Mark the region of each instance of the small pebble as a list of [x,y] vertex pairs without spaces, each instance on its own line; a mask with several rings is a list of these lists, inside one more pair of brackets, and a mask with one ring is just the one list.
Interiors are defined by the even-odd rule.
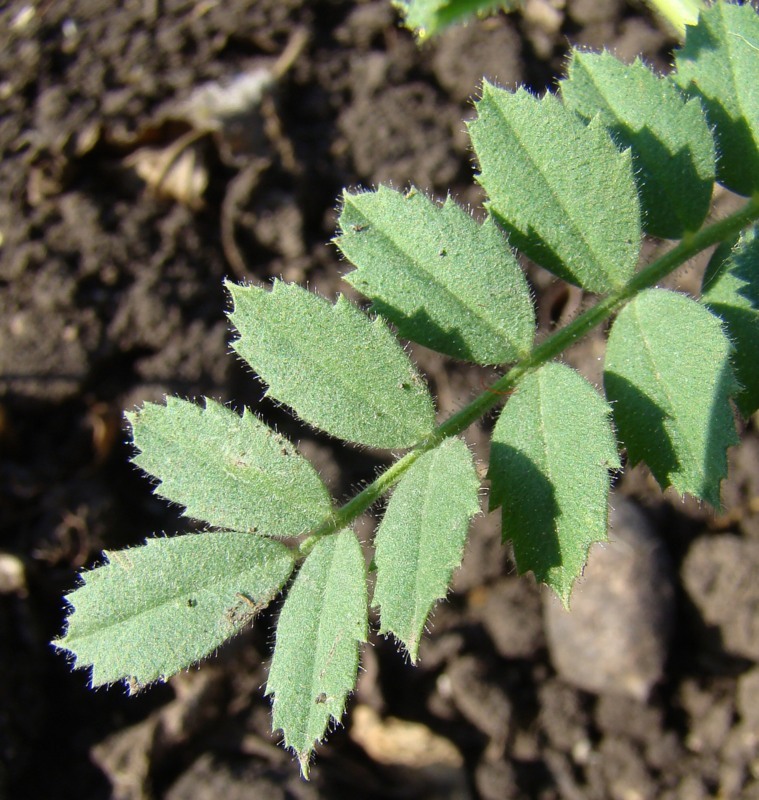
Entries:
[[682,579],[688,593],[704,623],[703,637],[709,645],[715,628],[719,634],[717,646],[730,654],[755,660],[759,659],[759,547],[759,541],[743,539],[734,535],[706,535],[692,542],[682,567]]
[[450,680],[450,690],[453,701],[462,716],[486,735],[494,742],[504,744],[511,732],[513,712],[511,701],[504,690],[494,682],[482,663],[472,656],[465,656],[455,660],[446,672]]
[[533,582],[522,577],[510,576],[502,579],[489,590],[482,612],[483,625],[493,641],[496,649],[500,656],[507,659],[532,659],[545,644],[542,620],[540,594]]
[[631,501],[617,497],[612,499],[609,541],[592,545],[584,575],[575,586],[567,613],[552,593],[544,593],[544,611],[549,649],[552,663],[563,680],[583,690],[597,694],[612,693],[626,695],[642,701],[646,700],[653,686],[662,678],[674,616],[674,585],[668,555],[644,514]]
[[26,597],[28,593],[25,568],[23,563],[17,556],[4,552],[0,552],[0,594],[16,594],[22,597]]
[[738,709],[741,719],[748,730],[759,740],[759,667],[755,667],[741,676],[738,681],[737,700]]

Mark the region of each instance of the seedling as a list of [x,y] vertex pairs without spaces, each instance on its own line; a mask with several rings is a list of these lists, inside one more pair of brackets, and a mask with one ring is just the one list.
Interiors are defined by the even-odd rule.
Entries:
[[[175,397],[128,414],[137,453],[134,462],[157,481],[156,492],[208,526],[206,533],[152,539],[141,547],[106,554],[107,562],[82,574],[82,585],[67,597],[73,609],[58,647],[72,652],[76,667],[91,667],[93,687],[124,680],[133,690],[166,678],[214,652],[286,588],[266,690],[273,698],[273,722],[307,774],[312,751],[342,714],[356,680],[360,647],[368,635],[365,557],[351,524],[393,489],[373,543],[379,634],[392,634],[415,662],[426,620],[460,562],[470,519],[479,512],[480,481],[461,432],[503,404],[492,435],[489,508],[502,510],[503,538],[512,542],[518,569],[547,584],[567,604],[592,542],[605,540],[610,472],[619,469],[621,447],[632,464],[645,461],[660,484],[719,505],[720,483],[727,473],[726,449],[738,441],[732,404],[747,418],[759,404],[759,16],[751,7],[717,3],[689,30],[670,77],[658,77],[639,61],[627,67],[608,54],[573,53],[559,93],[538,99],[522,89],[512,93],[485,82],[469,129],[488,201],[481,225],[449,198],[441,204],[416,191],[344,192],[337,245],[355,268],[346,279],[374,303],[368,316],[342,296],[334,304],[298,286],[276,281],[270,290],[230,283],[236,353],[262,378],[272,399],[290,407],[304,422],[341,440],[406,453],[345,505],[336,508],[318,474],[294,446],[247,409],[242,416],[208,398],[202,406]],[[412,340],[449,356],[504,369],[502,376],[451,417],[436,426],[433,397],[397,337]],[[511,246],[561,278],[599,296],[595,305],[536,346],[532,298]],[[557,359],[578,338],[611,319],[602,392]],[[719,245],[709,265],[700,299],[655,287],[662,278],[712,245]],[[739,211],[705,225],[715,181],[748,199]],[[638,270],[642,233],[679,241],[660,258]]]

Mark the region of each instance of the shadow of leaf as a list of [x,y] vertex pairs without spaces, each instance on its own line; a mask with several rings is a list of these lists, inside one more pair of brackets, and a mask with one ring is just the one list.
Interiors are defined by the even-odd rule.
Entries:
[[641,197],[642,221],[646,232],[653,236],[671,239],[680,238],[686,230],[694,230],[700,225],[709,210],[714,181],[700,177],[695,155],[691,147],[685,147],[673,152],[648,126],[637,130],[629,126],[620,124],[609,126],[608,130],[619,147],[631,147],[635,179]]
[[606,394],[612,406],[614,421],[621,442],[627,449],[630,462],[633,466],[643,460],[648,465],[663,490],[672,484],[671,476],[679,472],[681,467],[667,427],[667,420],[671,419],[670,415],[652,399],[626,378],[614,372],[605,372],[604,383]]
[[550,570],[563,565],[558,528],[558,521],[561,511],[556,498],[554,487],[539,465],[522,452],[511,446],[494,441],[492,445],[488,476],[492,482],[490,501],[490,511],[502,506],[502,541],[512,540],[519,574],[532,570],[539,581],[545,580]]
[[648,466],[662,489],[674,485],[681,494],[686,492],[707,501],[716,508],[720,508],[720,483],[727,473],[726,448],[738,441],[731,408],[726,399],[736,392],[736,384],[730,364],[724,363],[716,378],[712,392],[703,446],[695,450],[687,445],[687,431],[678,431],[681,441],[679,449],[672,430],[676,423],[673,416],[627,379],[613,372],[606,372],[604,380],[607,395],[612,404],[615,423],[622,443],[627,447],[629,459],[633,465],[643,460]]
[[426,309],[420,308],[411,315],[407,315],[397,307],[380,300],[374,300],[371,305],[371,311],[378,314],[391,322],[396,326],[401,337],[405,338],[436,351],[458,359],[480,363],[498,363],[497,361],[485,362],[475,356],[459,329],[454,327],[445,328],[431,318]]

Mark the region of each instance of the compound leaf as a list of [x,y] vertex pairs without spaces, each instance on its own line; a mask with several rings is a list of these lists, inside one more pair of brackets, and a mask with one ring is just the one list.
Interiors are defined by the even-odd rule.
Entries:
[[726,242],[715,251],[704,277],[702,292],[702,301],[708,309],[722,320],[729,338],[733,344],[731,359],[740,388],[734,399],[744,417],[748,418],[759,406],[759,226],[755,226],[741,235],[737,242]]
[[372,309],[393,323],[401,336],[446,354],[482,364],[497,364],[513,361],[529,352],[536,324],[526,279],[502,235],[490,217],[481,226],[449,198],[441,207],[416,189],[404,194],[382,186],[376,192],[344,193],[340,225],[342,234],[335,240],[343,253],[357,268],[346,277],[347,281],[373,301]]
[[511,243],[539,264],[569,282],[602,294],[622,285],[632,276],[637,263],[640,239],[640,212],[630,153],[618,151],[599,119],[586,126],[580,118],[549,93],[540,100],[522,89],[512,93],[483,82],[482,97],[476,104],[478,117],[468,125],[481,170],[478,180],[489,196],[488,209],[507,230]]
[[140,452],[132,460],[160,482],[157,493],[168,500],[186,506],[186,515],[217,527],[276,536],[295,536],[313,527],[330,514],[331,506],[329,494],[314,468],[302,457],[288,440],[274,432],[246,408],[242,416],[213,400],[205,399],[205,408],[176,397],[168,397],[165,405],[147,403],[144,407],[126,415],[132,426],[134,442]]
[[604,378],[607,395],[613,406],[616,425],[632,464],[645,460],[662,489],[671,485],[679,492],[692,494],[718,507],[720,502],[720,481],[727,473],[726,447],[738,442],[729,397],[738,390],[729,361],[730,345],[717,318],[694,300],[670,291],[654,289],[641,293],[622,310],[612,327],[608,341]]
[[410,448],[431,431],[434,425],[434,409],[428,389],[384,321],[378,318],[372,320],[341,296],[334,304],[296,285],[275,281],[272,290],[226,283],[235,304],[229,316],[241,336],[232,345],[237,352],[269,386],[267,395],[292,407],[303,420],[339,438],[365,445],[384,448]]
[[56,646],[74,653],[77,668],[92,665],[92,687],[126,679],[132,692],[156,680],[163,680],[213,653],[224,642],[253,620],[257,612],[268,605],[291,574],[294,563],[290,550],[279,542],[239,532],[222,531],[148,540],[144,546],[105,553],[109,562],[82,574],[83,584],[66,597],[73,608],[64,636],[55,641]]
[[569,367],[551,362],[522,380],[504,407],[493,431],[489,473],[491,483],[490,509],[502,506],[503,540],[512,540],[517,568],[521,574],[531,569],[538,580],[547,583],[567,606],[573,583],[582,572],[591,543],[606,540],[608,494],[610,486],[609,470],[620,466],[613,430],[609,420],[611,409],[587,381]]
[[361,547],[352,530],[346,530],[319,540],[305,560],[288,594],[278,622],[274,654],[266,690],[266,695],[273,694],[273,729],[282,729],[286,745],[294,750],[300,762],[303,774],[307,777],[309,757],[317,742],[322,740],[331,721],[338,723],[343,715],[347,695],[355,685],[359,659],[359,645],[367,638],[367,604],[366,571]]
[[564,104],[588,120],[598,115],[619,148],[630,148],[641,202],[643,227],[649,234],[664,238],[681,238],[685,232],[697,230],[708,214],[715,175],[714,143],[698,98],[686,102],[670,79],[658,77],[637,59],[632,65],[625,65],[608,53],[596,54],[574,51],[569,64],[568,77],[560,83]]
[[484,14],[500,10],[513,11],[522,5],[521,0],[393,0],[393,4],[403,13],[405,26],[415,32],[420,40],[439,34],[442,29],[457,22],[463,21],[476,14]]
[[717,142],[717,177],[720,183],[740,194],[748,196],[759,188],[759,15],[751,6],[718,2],[700,14],[698,25],[686,27],[685,45],[675,53],[676,71],[672,77],[688,96],[700,98]]
[[421,637],[427,617],[435,602],[445,596],[453,571],[461,562],[469,521],[479,511],[478,494],[479,483],[468,448],[460,439],[450,438],[437,448],[421,456],[399,483],[389,503],[375,539],[377,578],[372,604],[380,608],[381,624],[380,633],[391,632],[403,643],[412,660],[416,661]]

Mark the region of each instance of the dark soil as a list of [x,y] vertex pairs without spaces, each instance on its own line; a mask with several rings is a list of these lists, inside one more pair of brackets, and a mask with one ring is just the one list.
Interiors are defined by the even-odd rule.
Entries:
[[[300,780],[295,762],[275,742],[262,689],[271,640],[266,618],[201,667],[130,699],[120,686],[94,692],[48,643],[63,629],[63,595],[76,584],[76,570],[97,563],[102,549],[138,544],[154,532],[186,530],[187,523],[151,493],[149,483],[130,465],[121,412],[167,393],[213,397],[253,407],[298,442],[340,498],[386,463],[382,454],[356,453],[299,426],[285,411],[261,400],[262,388],[229,354],[223,278],[261,280],[282,276],[333,296],[345,267],[329,242],[335,231],[335,205],[342,187],[410,184],[475,205],[480,202],[463,124],[482,75],[542,92],[554,83],[570,42],[613,49],[626,59],[641,51],[649,63],[665,69],[671,43],[647,17],[616,0],[572,0],[569,11],[533,0],[524,15],[477,22],[420,49],[398,24],[388,0],[139,0],[117,4],[89,0],[11,1],[0,12],[0,237],[0,749],[0,796],[19,798],[523,798],[759,798],[759,437],[751,425],[733,453],[721,516],[658,490],[644,470],[631,470],[615,491],[635,499],[664,549],[673,600],[664,664],[651,691],[628,691],[624,680],[587,692],[550,658],[555,645],[542,621],[544,598],[529,578],[517,579],[492,515],[478,518],[453,594],[435,613],[419,667],[409,667],[392,642],[375,636],[364,656],[360,685],[345,724],[320,750],[309,784]],[[198,85],[273,66],[289,44],[303,47],[257,115],[197,138],[182,104]],[[178,143],[208,172],[205,192],[170,190],[168,171],[152,190],[136,175],[149,150]],[[444,413],[472,396],[487,373],[417,350]],[[542,325],[556,325],[573,313],[579,299],[530,266]],[[569,357],[591,379],[598,378],[598,339]],[[468,435],[480,459],[486,458],[488,419]],[[634,663],[635,641],[616,661]],[[698,264],[676,279],[690,286]],[[365,519],[358,531],[368,541],[372,520]]]

